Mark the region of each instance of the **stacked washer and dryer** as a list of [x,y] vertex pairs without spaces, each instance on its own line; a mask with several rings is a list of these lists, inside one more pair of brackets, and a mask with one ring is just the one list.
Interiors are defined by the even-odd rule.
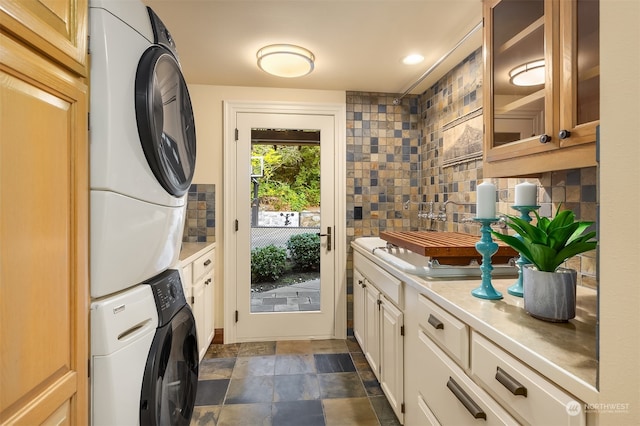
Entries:
[[198,374],[198,354],[195,322],[184,295],[179,271],[172,267],[177,264],[185,219],[186,195],[193,176],[196,153],[194,119],[187,87],[182,75],[174,42],[168,30],[154,12],[137,0],[90,0],[90,56],[91,60],[90,129],[90,199],[91,221],[90,231],[91,355],[91,424],[126,425],[188,424],[194,407]]

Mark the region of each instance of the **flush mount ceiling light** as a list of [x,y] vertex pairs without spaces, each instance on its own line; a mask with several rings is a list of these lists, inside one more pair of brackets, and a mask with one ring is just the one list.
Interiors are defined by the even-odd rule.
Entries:
[[418,54],[411,54],[403,58],[402,62],[407,65],[411,65],[421,63],[424,59],[423,55]]
[[510,82],[517,86],[531,86],[540,85],[545,82],[545,64],[544,60],[538,60],[536,61],[528,62],[513,69],[509,72]]
[[312,52],[299,46],[287,44],[274,44],[261,48],[257,53],[257,64],[259,68],[268,73],[276,76],[290,78],[303,76],[309,74],[314,68],[314,64],[315,58]]

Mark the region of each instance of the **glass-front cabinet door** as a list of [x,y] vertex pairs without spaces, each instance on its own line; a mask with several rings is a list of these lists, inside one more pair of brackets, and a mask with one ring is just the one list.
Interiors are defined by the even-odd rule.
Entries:
[[562,146],[567,146],[592,142],[595,140],[596,126],[599,122],[600,85],[599,58],[599,0],[575,0],[560,2],[561,21],[563,25],[560,39],[563,63],[560,70],[561,74],[560,120],[558,137]]
[[[562,169],[595,165],[595,127],[598,122],[599,87],[598,68],[598,0],[484,0],[485,109],[485,176],[515,176]],[[563,150],[568,147],[574,147],[572,154]],[[592,145],[576,147],[583,144]]]

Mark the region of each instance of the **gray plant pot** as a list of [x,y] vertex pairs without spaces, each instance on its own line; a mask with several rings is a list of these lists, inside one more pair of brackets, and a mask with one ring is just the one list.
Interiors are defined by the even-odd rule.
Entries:
[[542,320],[554,322],[565,322],[575,317],[576,307],[576,290],[577,274],[575,270],[560,268],[554,272],[546,272],[537,270],[531,265],[525,265],[523,269],[523,294],[525,311],[532,316]]

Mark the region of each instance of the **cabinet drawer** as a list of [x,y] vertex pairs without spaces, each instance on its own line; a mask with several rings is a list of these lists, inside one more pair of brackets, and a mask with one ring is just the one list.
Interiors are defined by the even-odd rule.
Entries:
[[215,257],[215,249],[214,249],[206,253],[201,256],[193,262],[193,283],[195,284],[204,274],[213,269],[214,265]]
[[385,294],[388,299],[401,308],[403,307],[402,286],[402,282],[398,279],[385,271],[374,263],[356,252],[354,255],[354,268],[357,268],[367,280],[374,284],[379,290]]
[[441,426],[437,419],[427,405],[423,398],[418,394],[418,416],[420,421],[419,425],[437,426]]
[[468,368],[469,364],[469,331],[466,325],[431,301],[425,296],[419,293],[418,298],[418,320],[420,328],[430,337],[436,342],[464,369]]
[[580,403],[521,362],[476,332],[472,333],[471,364],[472,375],[477,378],[488,391],[504,402],[504,406],[509,406],[515,414],[523,419],[525,423],[531,424],[558,425],[584,425],[586,420],[584,411],[579,409],[569,414],[569,407],[581,407]]
[[444,425],[460,425],[473,424],[477,421],[484,425],[517,425],[516,420],[512,417],[488,394],[472,381],[423,331],[418,330],[418,356],[424,362],[418,374],[418,391],[439,422]]

